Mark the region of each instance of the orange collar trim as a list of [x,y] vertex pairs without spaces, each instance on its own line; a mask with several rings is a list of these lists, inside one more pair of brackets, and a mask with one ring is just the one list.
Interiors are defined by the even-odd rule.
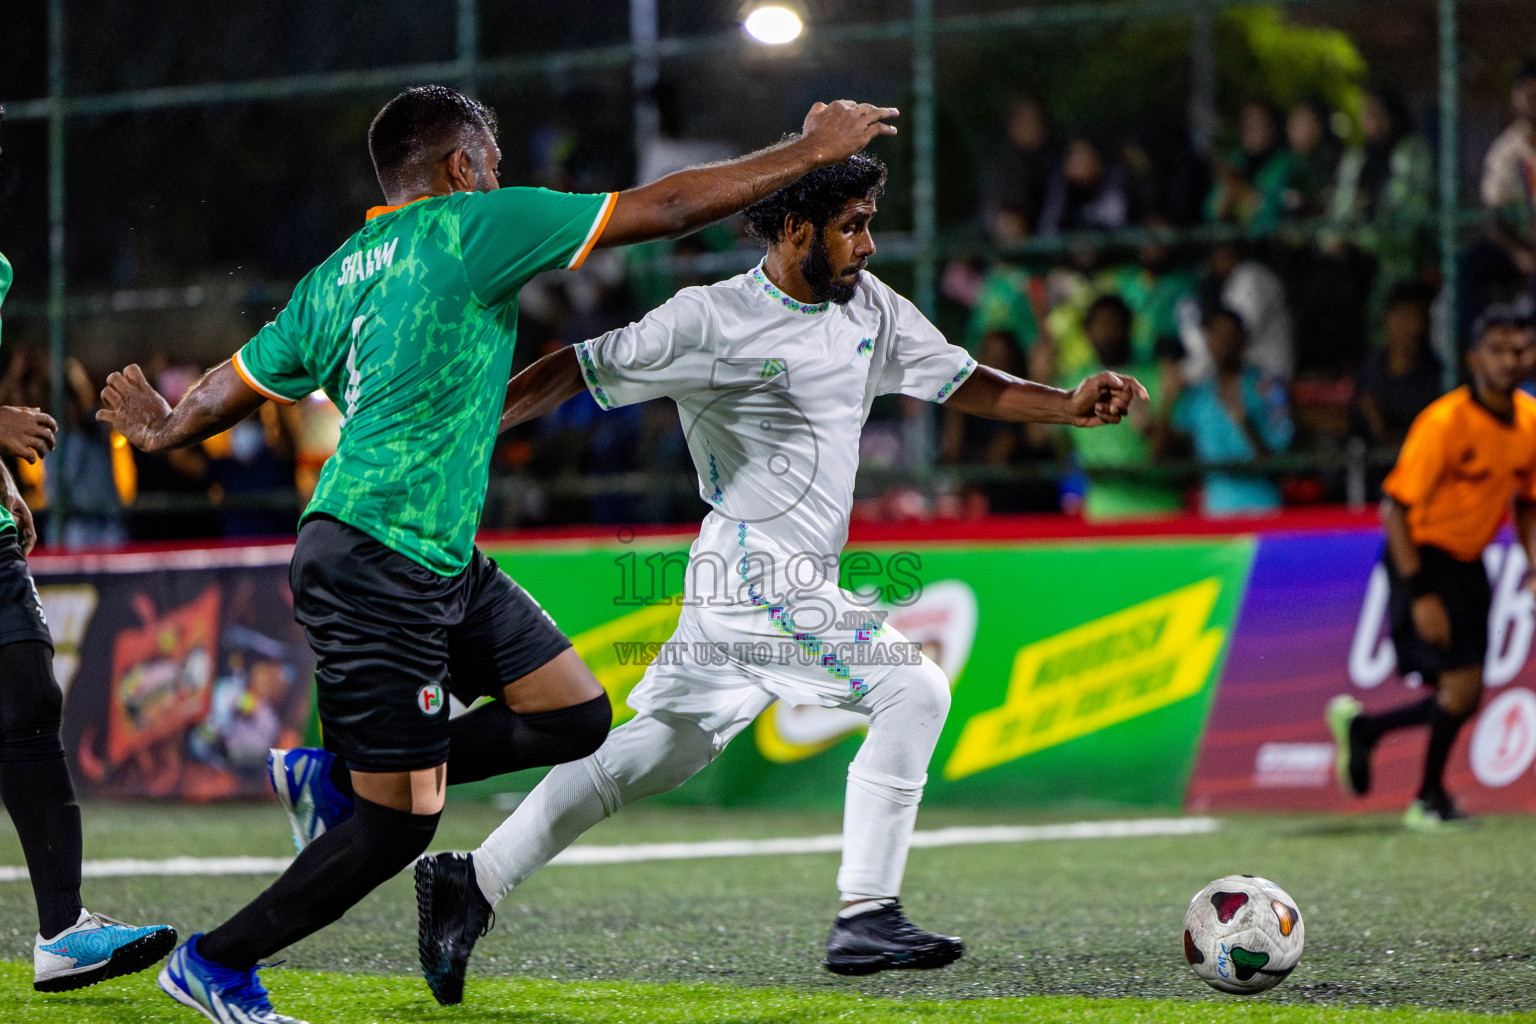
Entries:
[[379,216],[385,215],[394,212],[414,203],[427,199],[436,197],[428,195],[424,195],[403,204],[388,206],[378,206],[367,209],[365,220],[371,220]]

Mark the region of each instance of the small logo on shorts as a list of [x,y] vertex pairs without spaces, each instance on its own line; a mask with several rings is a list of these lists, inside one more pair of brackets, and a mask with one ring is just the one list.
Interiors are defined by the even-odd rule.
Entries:
[[418,691],[416,699],[419,710],[425,715],[430,716],[440,712],[444,705],[443,688],[437,684],[431,684],[421,687]]

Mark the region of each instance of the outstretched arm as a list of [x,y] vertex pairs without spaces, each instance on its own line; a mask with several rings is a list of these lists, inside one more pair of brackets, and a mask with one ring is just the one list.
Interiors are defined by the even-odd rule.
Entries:
[[575,347],[569,346],[541,358],[513,378],[507,387],[499,433],[525,422],[542,417],[584,390]]
[[1069,391],[1021,379],[987,366],[979,366],[945,401],[945,407],[981,417],[1010,422],[1037,422],[1089,427],[1118,423],[1126,414],[1133,398],[1148,399],[1147,391],[1135,378],[1106,371],[1094,374]]
[[883,122],[899,115],[897,110],[842,100],[829,104],[817,103],[807,116],[801,136],[732,161],[680,171],[643,186],[620,193],[596,247],[614,247],[685,234],[741,210],[817,168],[837,162],[855,154],[877,136],[895,134],[897,128]]
[[267,400],[243,381],[229,360],[210,371],[194,385],[174,408],[149,383],[139,366],[134,364],[109,376],[101,395],[102,408],[96,412],[96,419],[111,425],[135,447],[149,453],[190,446],[225,431],[251,414]]

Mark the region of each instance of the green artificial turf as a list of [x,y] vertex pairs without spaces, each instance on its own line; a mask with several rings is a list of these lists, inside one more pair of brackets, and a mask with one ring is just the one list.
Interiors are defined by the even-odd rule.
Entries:
[[[632,982],[559,982],[501,978],[482,981],[466,1005],[439,1008],[416,979],[389,976],[349,975],[275,969],[267,980],[277,1010],[319,1024],[381,1024],[403,1020],[460,1024],[629,1024],[640,1021],[674,1024],[812,1024],[849,1021],[1002,1024],[1264,1024],[1474,1024],[1533,1019],[1529,1014],[1502,1016],[1410,1009],[1356,1009],[1288,1006],[1247,1000],[1200,1003],[1166,1000],[1047,997],[946,1001],[881,999],[850,993],[812,993],[742,988],[717,984],[667,985]],[[189,1024],[204,1018],[170,1001],[157,990],[147,974],[60,996],[20,996],[4,1003],[7,1024],[51,1024],[63,1020],[88,1024]],[[0,987],[19,991],[29,980],[26,964],[0,964]]]
[[[343,922],[285,951],[286,965],[267,973],[280,1009],[319,1021],[614,1021],[1014,1020],[1451,1020],[1405,1008],[1403,1016],[1354,1013],[1356,1009],[1389,1007],[1503,1013],[1536,1010],[1536,820],[1490,818],[1475,833],[1410,835],[1385,818],[1276,817],[1227,819],[1214,835],[919,849],[911,853],[904,900],[915,923],[964,936],[968,954],[958,965],[936,972],[893,972],[863,979],[836,978],[817,964],[835,903],[836,855],[817,854],[547,869],[507,898],[472,961],[466,1005],[453,1014],[433,1008],[414,972],[414,911],[408,878],[397,878],[356,907]],[[1289,889],[1306,917],[1308,948],[1292,978],[1266,995],[1245,1000],[1217,994],[1196,981],[1181,958],[1180,923],[1188,897],[1212,878],[1235,872],[1262,874]],[[87,806],[87,857],[287,853],[283,818],[270,807],[185,808]],[[87,905],[136,922],[168,920],[185,934],[215,925],[264,886],[268,878],[87,879]],[[803,835],[838,831],[835,815],[639,808],[627,810],[588,835],[595,844]],[[156,994],[147,976],[74,995],[80,1009],[60,1017],[43,1016],[20,968],[0,979],[0,1020],[146,1021],[196,1019]],[[34,918],[26,884],[0,884],[0,958],[29,959]],[[444,816],[438,848],[472,848],[503,816],[484,804],[454,803]],[[919,828],[1041,820],[937,810],[923,813]],[[13,835],[0,832],[0,863],[20,863]],[[1121,997],[1110,1003],[1028,997],[1041,997]]]

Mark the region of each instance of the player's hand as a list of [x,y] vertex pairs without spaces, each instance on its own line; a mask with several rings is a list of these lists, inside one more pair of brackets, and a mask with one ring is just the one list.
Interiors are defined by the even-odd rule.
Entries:
[[0,453],[34,463],[55,448],[57,423],[51,416],[35,408],[4,406],[0,408]]
[[1441,649],[1449,649],[1451,645],[1451,627],[1446,606],[1440,595],[1436,593],[1427,593],[1415,599],[1411,607],[1411,615],[1416,632],[1423,641]]
[[818,167],[835,163],[859,152],[878,135],[896,135],[897,127],[883,122],[899,116],[899,110],[839,99],[830,104],[818,102],[812,107],[803,124],[803,141],[811,147]]
[[1068,394],[1068,410],[1071,424],[1078,427],[1094,427],[1118,423],[1128,412],[1134,399],[1147,401],[1149,396],[1144,386],[1132,376],[1103,371],[1087,378]]
[[108,424],[124,436],[127,441],[135,447],[145,451],[158,451],[158,432],[171,415],[171,406],[149,383],[138,364],[131,364],[122,371],[110,374],[100,396],[102,407],[96,413],[96,419]]

